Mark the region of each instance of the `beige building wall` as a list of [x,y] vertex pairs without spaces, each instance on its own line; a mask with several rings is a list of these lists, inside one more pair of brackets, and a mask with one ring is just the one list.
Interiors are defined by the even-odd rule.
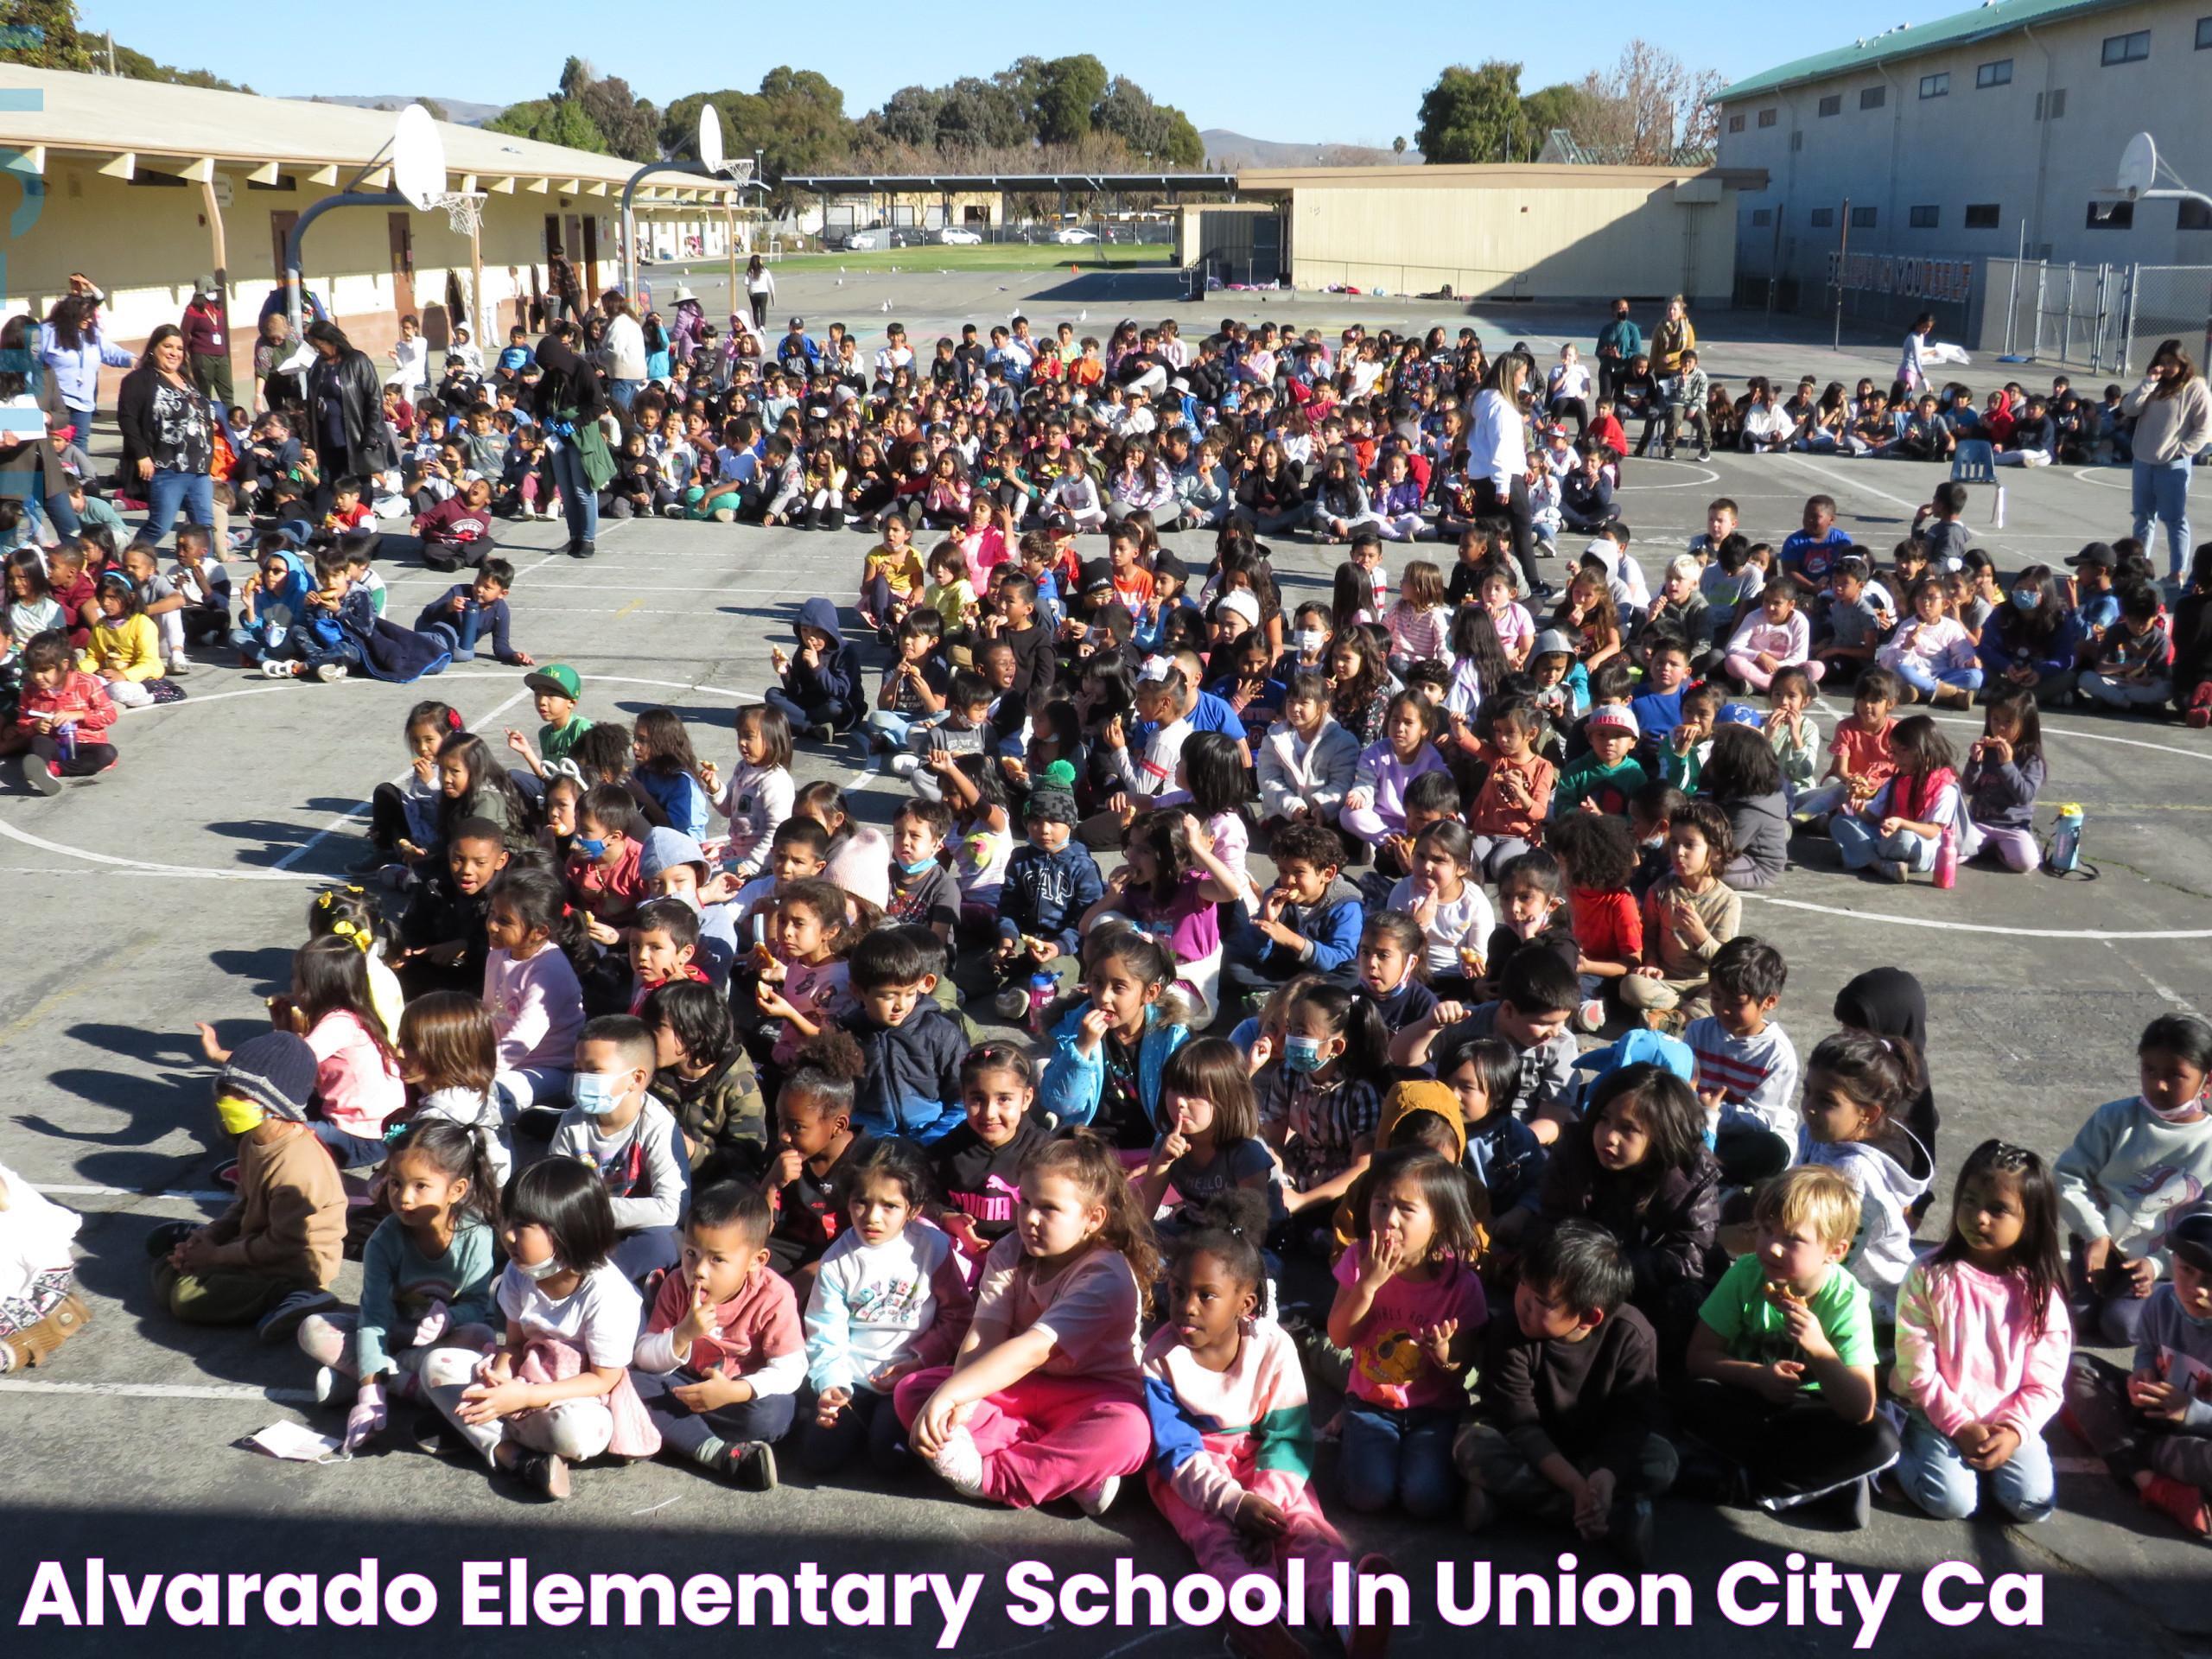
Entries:
[[1732,290],[1736,226],[1732,188],[1708,177],[1605,185],[1560,184],[1541,179],[1494,184],[1466,182],[1443,188],[1373,188],[1360,184],[1300,183],[1292,188],[1287,240],[1293,281],[1301,289],[1344,284],[1397,294],[1433,293],[1448,285],[1456,296],[1547,300],[1684,293],[1694,302],[1725,304]]

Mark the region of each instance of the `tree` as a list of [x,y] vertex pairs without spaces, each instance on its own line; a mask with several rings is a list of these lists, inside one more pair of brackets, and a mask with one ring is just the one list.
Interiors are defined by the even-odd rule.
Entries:
[[1407,139],[1402,135],[1394,138],[1391,148],[1395,155],[1402,157],[1408,147]]
[[578,100],[557,97],[512,105],[485,124],[486,130],[599,154],[612,154],[605,138]]
[[0,41],[0,60],[40,68],[84,72],[92,67],[89,45],[79,33],[73,0],[0,0],[0,24],[6,27]]
[[876,116],[876,128],[892,143],[919,149],[929,149],[937,143],[940,108],[945,100],[944,93],[913,85],[893,92]]
[[936,128],[929,143],[939,150],[971,149],[1010,149],[1028,145],[1029,128],[1027,115],[1012,93],[998,83],[965,76],[936,96],[938,100]]
[[635,97],[623,78],[611,77],[588,82],[576,99],[606,140],[609,152],[638,162],[659,159],[658,111],[648,101]]
[[1416,140],[1427,162],[1439,164],[1497,161],[1505,155],[1520,114],[1519,65],[1491,60],[1474,70],[1459,64],[1448,67],[1422,98]]
[[558,85],[557,96],[568,99],[578,99],[589,87],[595,77],[589,61],[571,54],[565,61]]
[[1103,63],[1088,53],[1044,61],[1035,71],[1034,128],[1039,142],[1048,144],[1077,143],[1093,129],[1094,111],[1108,92],[1109,77]]
[[449,111],[438,100],[427,97],[418,97],[415,101],[420,104],[434,120],[443,122],[450,120]]
[[1691,72],[1673,53],[1639,38],[1628,41],[1611,73],[1591,73],[1577,90],[1584,107],[1577,117],[1577,137],[1582,143],[1614,149],[1627,165],[1669,165],[1679,147],[1709,147],[1717,140],[1717,113],[1708,105],[1724,81],[1713,70]]
[[1581,87],[1566,83],[1558,83],[1529,93],[1522,99],[1516,133],[1516,156],[1531,159],[1541,150],[1551,130],[1565,128],[1582,142],[1591,142],[1589,118],[1590,99]]

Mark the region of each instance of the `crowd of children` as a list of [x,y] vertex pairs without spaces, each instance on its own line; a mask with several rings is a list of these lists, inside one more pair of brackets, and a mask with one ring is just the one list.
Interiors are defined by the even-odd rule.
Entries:
[[[1898,880],[1986,854],[1999,869],[2036,862],[2040,705],[2072,690],[2103,699],[2161,642],[2163,606],[2137,551],[2101,545],[2004,590],[1941,490],[1879,577],[1823,497],[1777,551],[1739,533],[1733,505],[1652,592],[1610,515],[1540,623],[1505,520],[1470,509],[1450,573],[1416,559],[1393,592],[1381,543],[1421,520],[1427,416],[1459,431],[1449,363],[1346,342],[1409,400],[1403,423],[1375,435],[1356,407],[1308,422],[1323,467],[1321,535],[1350,538],[1331,603],[1285,604],[1257,535],[1294,486],[1222,491],[1213,558],[1201,575],[1156,533],[1177,512],[1142,428],[1113,428],[1106,557],[1081,558],[1078,514],[1023,505],[1084,474],[1070,418],[1047,417],[1057,475],[995,454],[971,494],[960,443],[990,434],[1016,353],[942,346],[935,389],[985,388],[983,435],[904,420],[919,486],[902,460],[855,594],[861,626],[810,599],[732,737],[667,710],[587,717],[589,687],[572,666],[531,665],[540,728],[503,734],[507,766],[452,708],[424,702],[403,731],[405,783],[379,788],[365,886],[325,893],[270,1027],[232,1052],[205,1029],[218,1119],[238,1144],[236,1205],[149,1240],[162,1305],[182,1320],[253,1324],[317,1365],[359,1448],[392,1431],[391,1407],[416,1404],[414,1432],[550,1497],[602,1455],[686,1461],[750,1491],[778,1481],[778,1458],[1096,1513],[1143,1484],[1204,1568],[1346,1557],[1311,1477],[1317,1439],[1336,1442],[1333,1498],[1476,1529],[1510,1511],[1643,1559],[1667,1492],[1780,1510],[1825,1499],[1862,1522],[1883,1479],[1946,1517],[1989,1502],[2020,1521],[2056,1502],[2042,1429],[2063,1409],[2145,1503],[2212,1535],[2212,1025],[2169,1014],[2152,1023],[2138,1096],[2101,1109],[2063,1155],[1999,1141],[1939,1154],[1917,984],[1876,969],[1847,986],[1802,1062],[1779,1016],[1790,967],[1739,897],[1783,880],[1793,837],[1825,827],[1845,864]],[[0,1253],[0,1356],[39,1363],[67,1297],[66,1233],[33,1210],[19,1287]],[[795,744],[844,741],[904,781],[888,833],[856,822],[835,785],[795,785]],[[60,698],[83,700],[81,766],[119,701],[33,640],[25,729],[44,760]],[[1206,369],[1269,409],[1273,328],[1210,340],[1184,362],[1136,334],[1116,358]],[[480,585],[424,613],[448,652],[506,632]],[[1963,760],[1915,702],[1987,703]],[[346,1255],[363,1263],[358,1309],[331,1287]],[[1022,395],[1050,385],[1023,325]],[[255,578],[263,594],[299,577],[289,555]],[[2073,1351],[2134,1344],[2125,1373]],[[1822,690],[1853,699],[1824,744]],[[1946,1230],[1920,1238],[1923,1212],[1951,1194]]]

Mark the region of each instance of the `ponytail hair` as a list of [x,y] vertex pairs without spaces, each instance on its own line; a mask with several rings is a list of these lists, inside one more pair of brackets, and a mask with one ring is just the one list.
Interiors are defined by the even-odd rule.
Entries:
[[779,911],[795,905],[815,912],[824,928],[826,945],[833,956],[842,957],[854,943],[853,930],[849,923],[845,891],[823,876],[785,882],[776,901]]
[[359,886],[347,886],[323,890],[310,902],[308,920],[310,938],[333,934],[347,939],[365,952],[373,950],[380,959],[391,954],[400,940],[397,931]]
[[312,938],[296,951],[293,967],[294,997],[310,1028],[326,1016],[340,1012],[352,1014],[372,1039],[386,1065],[397,1072],[397,1058],[372,1004],[367,976],[365,951],[351,939],[331,933]]
[[1092,930],[1084,950],[1085,974],[1108,960],[1116,961],[1141,985],[1159,990],[1154,1004],[1158,1018],[1165,1023],[1189,1025],[1192,1014],[1184,995],[1174,986],[1179,963],[1171,951],[1156,938],[1135,927],[1109,925]]
[[471,1128],[444,1118],[429,1118],[412,1122],[397,1132],[386,1146],[385,1167],[404,1153],[429,1158],[451,1179],[467,1179],[469,1191],[461,1208],[496,1233],[500,1224],[500,1190],[491,1149],[491,1130],[483,1128]]
[[1289,1012],[1294,1020],[1301,1009],[1320,1016],[1332,1032],[1344,1038],[1346,1046],[1338,1063],[1347,1080],[1381,1083],[1384,1077],[1389,1038],[1378,1011],[1370,1001],[1336,983],[1325,981],[1312,985],[1299,994]]
[[1171,1259],[1179,1263],[1202,1253],[1211,1255],[1222,1263],[1233,1281],[1263,1300],[1266,1270],[1261,1247],[1269,1224],[1267,1197],[1256,1191],[1232,1186],[1212,1196],[1200,1209],[1195,1227],[1179,1235],[1172,1246]]
[[1847,1029],[1828,1035],[1814,1050],[1804,1068],[1808,1083],[1814,1072],[1821,1073],[1875,1119],[1885,1122],[1894,1117],[1905,1103],[1916,1097],[1925,1081],[1921,1063],[1909,1043],[1886,1039],[1866,1032]]
[[589,935],[588,916],[569,905],[565,882],[550,871],[531,868],[512,868],[499,874],[489,889],[486,903],[509,903],[525,929],[543,931],[581,972],[594,962],[597,950]]
[[1160,1269],[1159,1252],[1149,1219],[1129,1183],[1119,1156],[1105,1141],[1088,1129],[1077,1129],[1067,1136],[1046,1141],[1022,1161],[1017,1181],[1025,1193],[1031,1191],[1033,1179],[1054,1174],[1070,1181],[1089,1203],[1102,1206],[1106,1215],[1096,1238],[1126,1257],[1135,1278],[1144,1313],[1149,1313]]

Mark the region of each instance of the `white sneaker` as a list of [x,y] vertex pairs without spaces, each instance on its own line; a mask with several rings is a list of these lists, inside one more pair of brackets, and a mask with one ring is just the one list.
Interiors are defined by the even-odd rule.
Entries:
[[1097,1484],[1077,1491],[1072,1496],[1078,1507],[1085,1515],[1095,1518],[1103,1515],[1117,1497],[1121,1483],[1119,1477],[1109,1476]]
[[313,1383],[314,1397],[317,1404],[327,1404],[340,1390],[340,1383],[339,1374],[330,1366],[320,1366],[317,1370]]
[[168,660],[167,671],[172,677],[188,677],[191,671],[191,664],[181,650],[171,653]]
[[315,678],[321,683],[330,683],[343,679],[346,677],[347,670],[346,664],[340,662],[331,661],[316,664],[312,671]]
[[261,666],[261,672],[264,677],[277,679],[299,677],[303,664],[293,659],[264,659]]
[[954,1427],[931,1462],[931,1466],[957,1494],[970,1499],[982,1496],[982,1467],[980,1452],[965,1427]]

